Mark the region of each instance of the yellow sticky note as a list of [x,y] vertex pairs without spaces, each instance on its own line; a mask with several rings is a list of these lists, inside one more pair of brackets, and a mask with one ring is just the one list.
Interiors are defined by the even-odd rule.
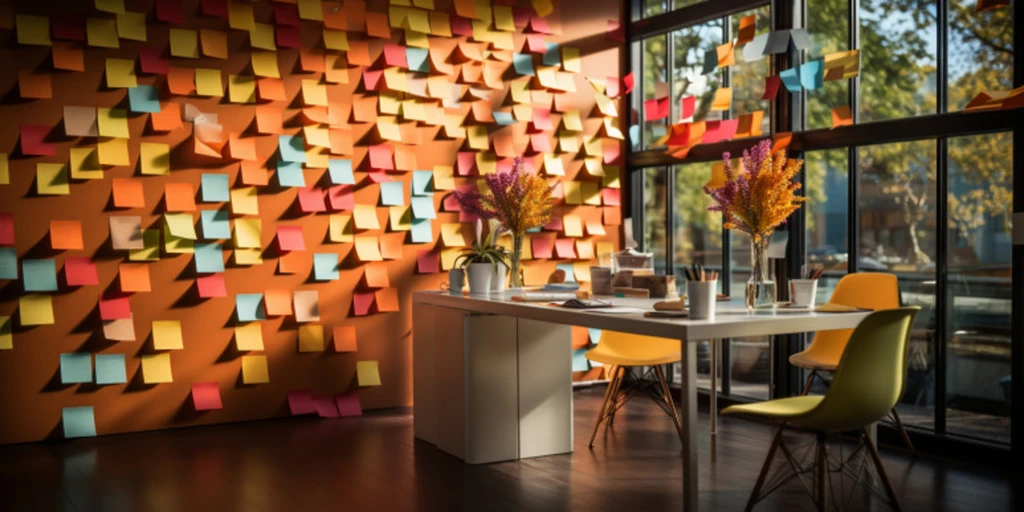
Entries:
[[324,329],[322,325],[312,324],[301,324],[298,329],[299,343],[299,353],[318,352],[323,352],[325,347],[324,334]]
[[0,316],[0,350],[8,350],[13,349],[13,326],[12,317],[8,316]]
[[258,194],[257,187],[243,187],[230,190],[230,200],[232,213],[238,214],[259,215]]
[[462,253],[462,249],[456,248],[445,248],[440,252],[442,269],[446,271],[454,268],[455,262]]
[[260,384],[269,382],[269,375],[266,355],[247,355],[242,357],[242,376],[244,384]]
[[365,204],[356,204],[353,213],[354,215],[355,227],[359,229],[380,229],[376,206]]
[[485,125],[474,125],[467,128],[466,132],[470,148],[480,150],[487,150],[489,147],[488,132],[488,127]]
[[302,93],[305,104],[315,106],[328,106],[327,90],[325,85],[321,84],[316,80],[308,80],[304,79],[302,82]]
[[347,37],[347,32],[340,30],[335,30],[324,28],[323,31],[323,35],[325,47],[330,50],[347,51],[349,50],[349,45]]
[[259,322],[249,322],[251,323],[240,324],[234,328],[234,337],[237,350],[241,352],[254,351],[260,351],[264,350],[264,345],[262,335],[262,324]]
[[603,119],[603,125],[606,132],[609,137],[620,140],[625,139],[618,125],[618,119],[607,117]]
[[147,41],[147,35],[146,14],[139,12],[126,12],[118,13],[116,19],[118,34],[119,38],[143,42]]
[[0,184],[10,184],[9,161],[9,154],[5,153],[0,153]]
[[50,34],[50,21],[48,17],[23,14],[17,14],[15,19],[17,32],[17,40],[19,44],[28,45],[51,46],[52,42]]
[[110,137],[128,139],[130,135],[127,119],[127,110],[115,108],[102,108],[97,108],[97,119],[99,135],[103,137]]
[[615,252],[615,244],[612,242],[598,242],[596,251],[598,258],[609,257]]
[[599,111],[606,116],[617,117],[618,115],[617,107],[615,101],[600,93],[595,92],[595,98]]
[[340,243],[352,243],[354,238],[354,227],[352,221],[352,216],[348,214],[331,214],[329,220],[329,238],[331,242]]
[[568,215],[563,218],[563,231],[566,236],[571,237],[583,237],[583,230],[581,218],[575,215]]
[[604,168],[604,176],[602,179],[602,186],[606,188],[620,188],[619,171],[619,166],[606,166]]
[[311,146],[323,148],[331,148],[330,133],[329,128],[312,126],[303,126],[303,132],[306,143]]
[[70,194],[70,186],[67,165],[56,163],[37,163],[36,182],[37,180],[37,193],[40,195],[66,195]]
[[39,294],[30,294],[19,297],[19,315],[20,321],[22,326],[43,325],[49,325],[54,323],[54,316],[52,302],[52,296]]
[[564,69],[570,72],[581,73],[581,69],[580,52],[578,48],[569,47],[561,46],[562,56],[562,64]]
[[402,134],[396,118],[392,116],[379,116],[376,122],[376,124],[380,137],[386,140],[398,142],[402,142]]
[[245,266],[258,265],[263,263],[262,253],[262,249],[256,248],[236,248],[234,251],[234,258],[235,264]]
[[103,167],[100,163],[97,148],[82,147],[84,148],[71,148],[69,154],[70,174],[72,179],[104,179]]
[[106,58],[106,83],[108,88],[129,88],[137,86],[137,79],[135,71],[135,61],[128,59]]
[[453,166],[436,165],[433,169],[433,174],[434,188],[437,190],[455,190],[454,171]]
[[170,52],[172,56],[178,57],[195,59],[199,58],[199,51],[198,34],[195,30],[171,27],[169,30],[169,36]]
[[598,184],[593,182],[580,182],[580,194],[583,200],[583,203],[589,205],[601,205],[601,201],[600,188]]
[[412,213],[411,206],[392,206],[389,208],[390,228],[393,231],[410,231],[412,227]]
[[475,158],[478,171],[481,175],[494,174],[497,170],[497,157],[493,153],[487,152],[480,152],[482,153],[477,153]]
[[252,65],[255,75],[261,77],[280,78],[280,74],[276,52],[252,52],[251,57]]
[[180,321],[176,320],[160,320],[152,322],[152,329],[153,345],[156,350],[179,350],[184,348]]
[[250,38],[250,46],[254,48],[273,51],[277,49],[274,31],[274,26],[270,24],[258,23],[254,23],[253,28],[249,30]]
[[164,243],[164,252],[171,254],[194,254],[194,239],[180,237],[172,233],[169,226],[164,225],[163,229]]
[[446,247],[464,247],[467,245],[461,231],[461,223],[442,223],[440,228],[442,241]]
[[160,229],[149,229],[142,232],[143,244],[143,249],[133,249],[129,251],[129,257],[130,261],[159,261],[160,257],[159,245],[160,239]]
[[240,75],[229,75],[228,89],[229,101],[233,103],[256,103],[256,82],[255,77]]
[[144,142],[140,144],[140,170],[142,174],[149,175],[168,175],[170,172],[170,148],[169,144]]
[[323,8],[321,0],[297,0],[299,18],[307,20],[320,21],[324,21],[323,12]]
[[170,353],[159,353],[157,354],[144,354],[140,356],[144,384],[168,383],[173,382],[171,367]]
[[97,10],[105,12],[117,14],[126,12],[124,2],[126,0],[94,0],[94,4]]
[[580,190],[580,182],[574,181],[562,181],[564,196],[565,204],[576,205],[582,204],[582,196]]
[[87,41],[89,46],[108,48],[119,48],[119,42],[116,21],[112,19],[86,18],[86,25]]
[[493,10],[494,22],[495,27],[497,30],[515,32],[515,27],[514,18],[511,7],[507,6],[499,6],[495,5]]
[[235,220],[235,246],[239,248],[245,248],[258,249],[262,247],[261,234],[261,220],[258,218],[241,218]]
[[228,2],[229,7],[228,18],[230,27],[237,30],[243,30],[252,31],[255,27],[255,20],[253,4],[240,2]]
[[575,278],[577,282],[591,282],[590,265],[588,262],[573,262],[573,271]]
[[544,171],[547,176],[564,176],[565,174],[562,160],[561,159],[558,154],[544,153]]
[[383,258],[380,252],[379,241],[377,235],[360,235],[354,237],[356,254],[360,261],[366,262],[371,261],[382,261]]
[[196,240],[197,238],[194,223],[194,219],[192,213],[184,212],[186,213],[164,213],[167,228],[173,236],[190,240]]
[[[562,122],[565,130],[576,132],[580,132],[583,131],[583,127],[579,110],[570,110],[562,113]],[[598,147],[600,147],[600,142],[598,142]]]
[[381,386],[381,381],[379,373],[379,366],[378,361],[357,361],[357,373],[358,383],[360,387],[377,386]]
[[202,96],[220,97],[223,96],[224,87],[223,87],[221,71],[218,69],[196,68],[195,72],[196,94]]

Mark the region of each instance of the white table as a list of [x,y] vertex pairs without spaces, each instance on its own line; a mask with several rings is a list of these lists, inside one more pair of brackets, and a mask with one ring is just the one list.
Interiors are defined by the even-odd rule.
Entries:
[[[414,412],[416,437],[432,443],[471,464],[572,452],[571,358],[569,325],[677,339],[682,343],[680,415],[685,428],[682,446],[684,510],[697,511],[698,474],[697,423],[696,349],[698,341],[788,334],[856,327],[869,312],[827,313],[794,310],[749,313],[738,300],[718,303],[715,321],[645,318],[641,313],[613,314],[553,307],[545,303],[511,302],[512,293],[467,296],[442,292],[415,292],[414,297]],[[613,299],[613,304],[651,310],[654,299]],[[712,433],[717,419],[717,392],[711,392]],[[712,343],[712,379],[716,378],[718,346]],[[712,390],[718,390],[713,379]]]

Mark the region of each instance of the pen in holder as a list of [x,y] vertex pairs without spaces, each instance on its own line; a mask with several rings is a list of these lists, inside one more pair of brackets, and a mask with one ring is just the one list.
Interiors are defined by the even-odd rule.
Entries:
[[690,319],[699,320],[714,320],[716,311],[716,296],[718,288],[717,278],[713,280],[698,281],[690,280],[687,283],[687,298],[689,302],[689,311],[688,315]]

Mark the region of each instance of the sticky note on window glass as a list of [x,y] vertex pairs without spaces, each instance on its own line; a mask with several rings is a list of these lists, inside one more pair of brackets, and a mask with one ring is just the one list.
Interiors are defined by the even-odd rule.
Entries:
[[266,356],[262,355],[247,355],[242,357],[242,376],[244,384],[260,384],[269,382],[269,376],[267,360]]
[[357,374],[358,382],[360,387],[379,386],[381,385],[381,381],[379,373],[379,366],[378,361],[357,361]]
[[257,322],[246,324],[234,327],[234,337],[237,350],[242,352],[251,351],[260,351],[264,350],[264,345],[262,335],[262,324]]
[[262,320],[266,319],[265,310],[263,306],[263,294],[238,294],[236,297],[236,314],[239,322],[248,322]]
[[173,381],[171,366],[170,353],[159,353],[157,354],[144,354],[140,356],[143,379],[146,384],[168,383]]
[[174,320],[162,320],[160,321],[153,321],[152,326],[152,335],[155,350],[177,350],[184,349],[180,321]]

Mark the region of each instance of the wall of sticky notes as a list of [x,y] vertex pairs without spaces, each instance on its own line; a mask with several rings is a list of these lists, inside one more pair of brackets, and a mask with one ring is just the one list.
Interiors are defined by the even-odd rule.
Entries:
[[[411,291],[438,288],[461,250],[474,241],[473,216],[461,211],[452,191],[479,186],[482,175],[509,168],[515,155],[556,183],[557,217],[531,235],[525,249],[527,284],[542,284],[559,267],[570,280],[588,282],[590,264],[619,247],[622,137],[618,120],[621,58],[620,1],[560,2],[528,0],[97,0],[16,0],[0,3],[0,49],[3,122],[0,133],[0,398],[0,444],[306,414],[337,418],[412,403]],[[572,347],[580,350],[592,341],[582,329]],[[575,377],[599,378],[601,369],[586,367]]]

